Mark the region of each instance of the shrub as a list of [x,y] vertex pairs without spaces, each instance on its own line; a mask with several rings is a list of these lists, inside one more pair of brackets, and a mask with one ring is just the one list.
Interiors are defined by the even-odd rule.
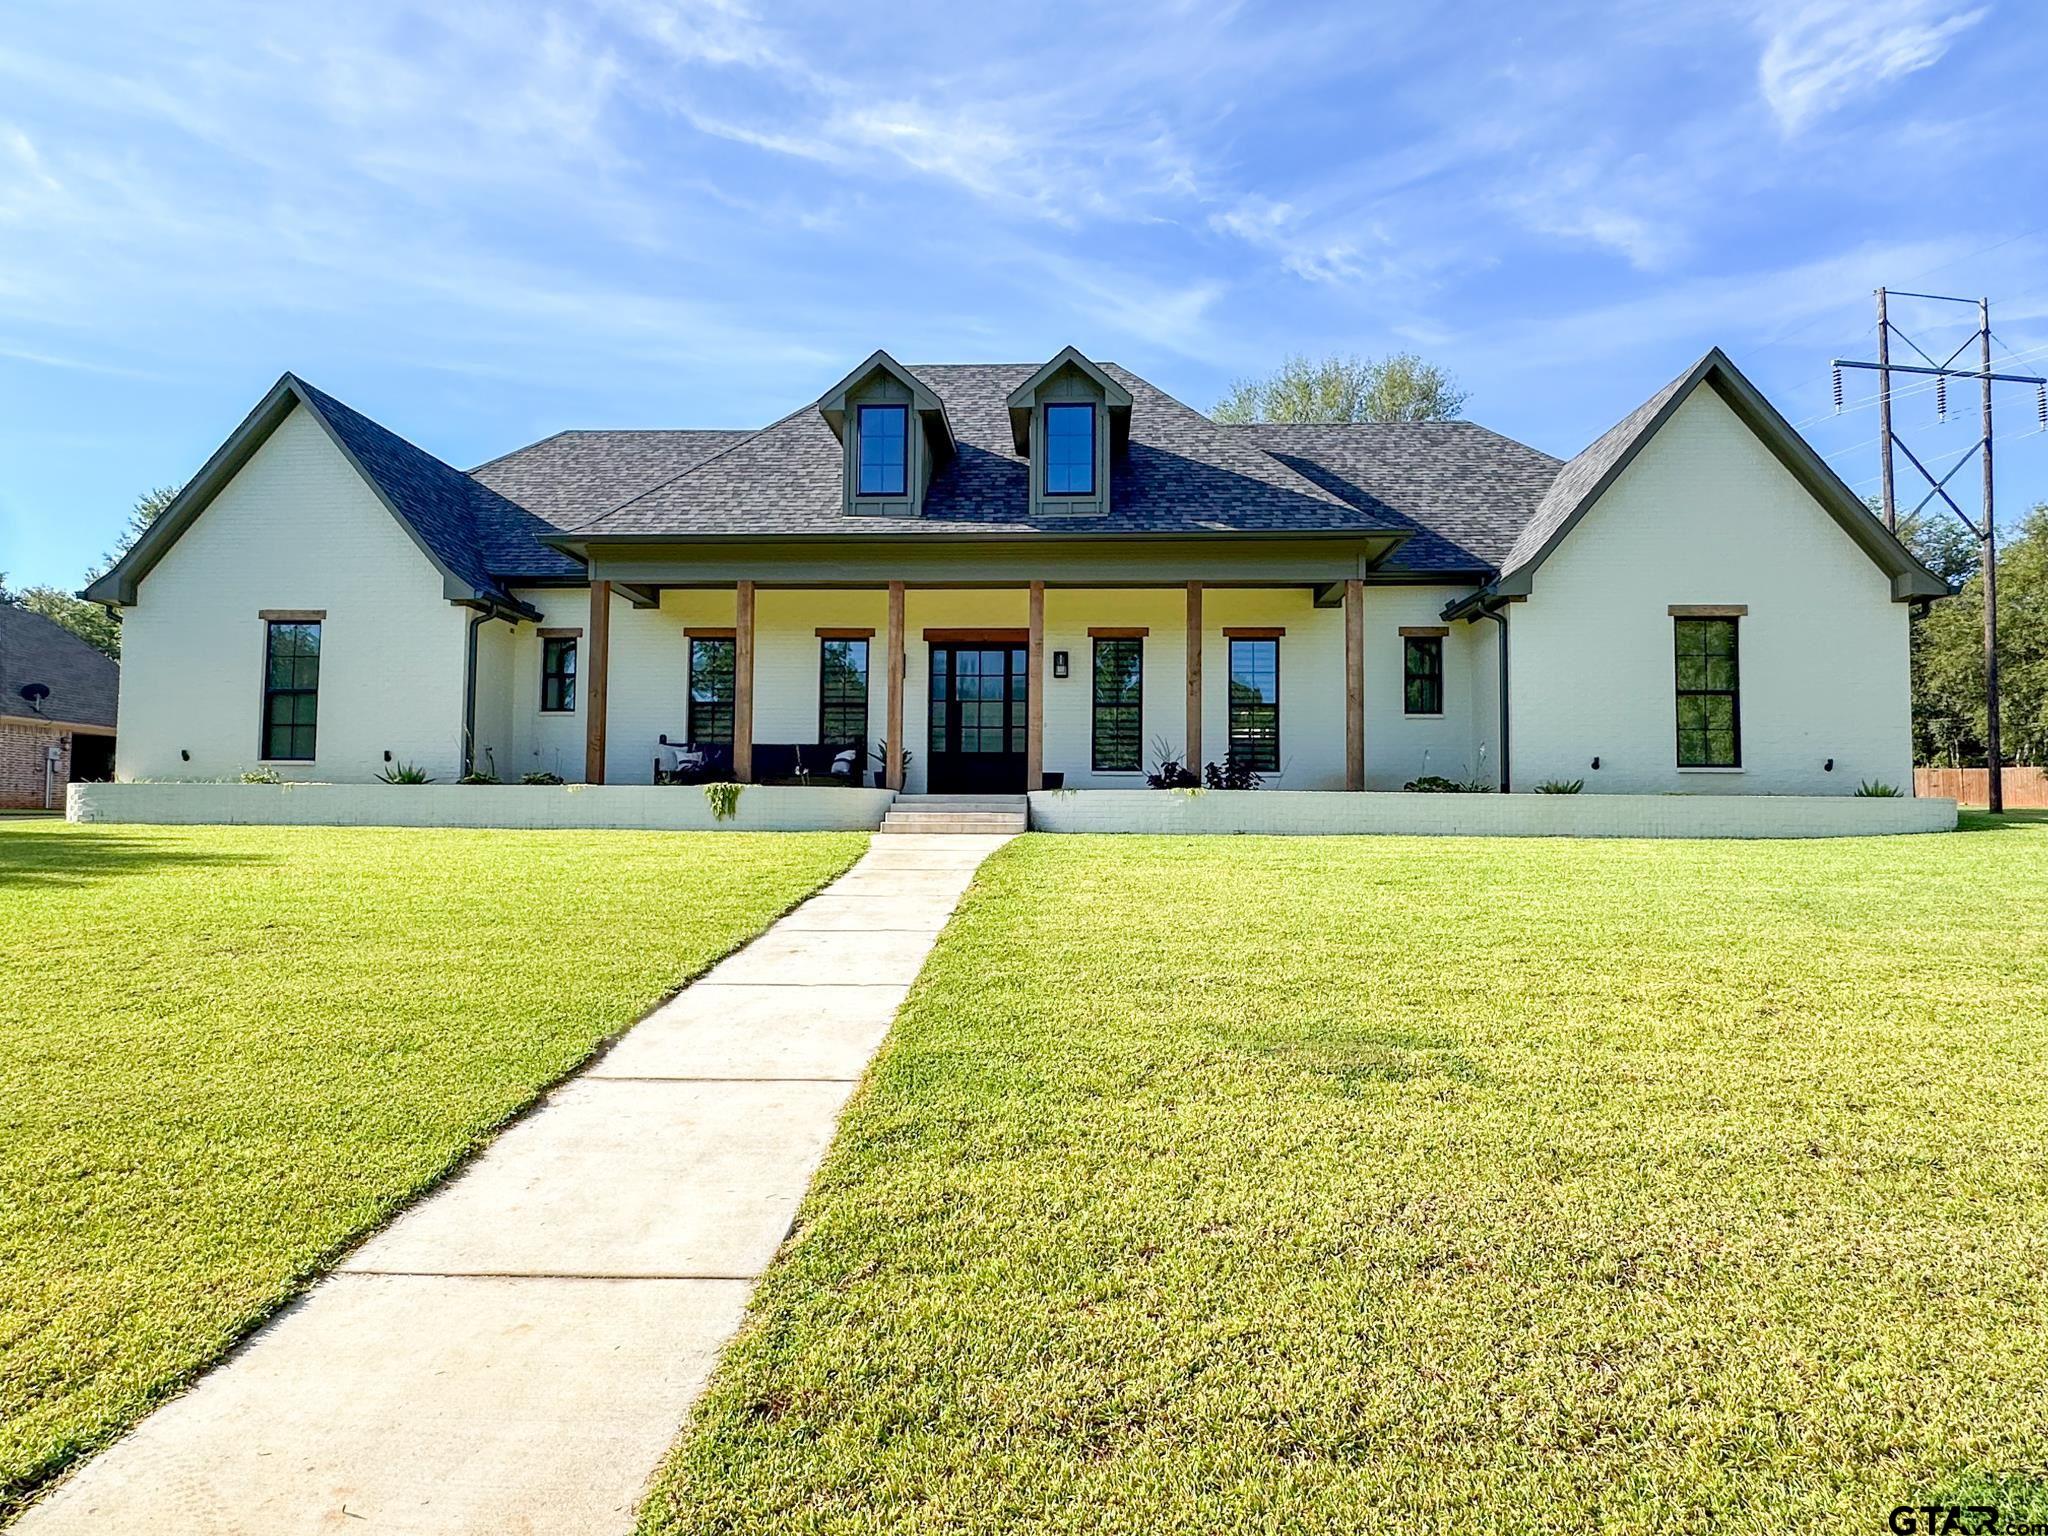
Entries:
[[722,821],[729,819],[735,814],[744,786],[736,782],[726,781],[717,781],[704,784],[703,790],[715,820]]
[[1583,792],[1585,780],[1581,779],[1567,780],[1553,780],[1542,781],[1535,788],[1535,792],[1541,794],[1556,794],[1571,795]]
[[427,784],[435,781],[421,766],[398,760],[375,776],[379,781],[389,784]]
[[1156,764],[1146,777],[1147,788],[1156,789],[1187,789],[1198,788],[1202,785],[1199,776],[1185,765],[1182,749],[1170,746],[1162,736],[1153,740],[1152,749]]
[[493,772],[486,770],[472,772],[464,775],[458,782],[465,785],[497,785],[503,781]]
[[523,774],[519,782],[523,785],[533,786],[548,785],[562,785],[565,781],[558,773],[542,770]]
[[265,766],[242,771],[239,776],[239,782],[246,784],[281,784],[284,780],[275,768]]
[[1231,756],[1221,763],[1212,762],[1206,765],[1204,772],[1204,787],[1211,789],[1242,790],[1256,790],[1263,786],[1263,779],[1244,758]]
[[1901,797],[1902,793],[1897,787],[1885,782],[1873,780],[1862,781],[1854,792],[1855,797],[1880,798],[1894,798]]
[[1404,792],[1421,793],[1461,793],[1467,791],[1464,783],[1436,775],[1425,774],[1402,785]]

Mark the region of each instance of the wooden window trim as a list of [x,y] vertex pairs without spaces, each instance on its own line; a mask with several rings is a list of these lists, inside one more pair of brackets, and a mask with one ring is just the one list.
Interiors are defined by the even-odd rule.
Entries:
[[326,610],[300,609],[267,609],[258,611],[258,619],[266,623],[322,623],[326,618]]
[[584,632],[581,627],[543,627],[536,632],[541,639],[581,639]]
[[1143,639],[1149,637],[1149,627],[1143,626],[1120,627],[1106,626],[1098,626],[1088,628],[1087,634],[1092,639]]
[[873,627],[817,627],[813,633],[817,639],[873,639],[877,631]]
[[1256,627],[1235,626],[1223,628],[1222,633],[1226,639],[1275,640],[1282,638],[1286,635],[1285,627],[1278,626]]
[[958,644],[1028,644],[1030,635],[1029,628],[927,628],[922,631],[922,638],[927,642]]
[[1748,615],[1749,610],[1746,604],[1672,604],[1667,611],[1669,616],[1675,618],[1742,618]]
[[686,627],[685,633],[686,639],[736,639],[736,631],[735,627]]
[[1451,632],[1449,626],[1403,626],[1398,629],[1399,638],[1447,638]]

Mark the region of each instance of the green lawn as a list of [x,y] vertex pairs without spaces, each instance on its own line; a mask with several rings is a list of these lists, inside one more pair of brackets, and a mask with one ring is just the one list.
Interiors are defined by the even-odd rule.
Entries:
[[2048,817],[1948,836],[1792,843],[1028,837],[996,856],[944,938],[851,1113],[787,1247],[643,1514],[648,1532],[1119,1532],[1436,1530],[1883,1531],[1891,1507],[1933,1498],[2048,1512],[2048,821]]
[[0,1431],[0,1508],[133,1420],[292,1293],[350,1243],[428,1185],[608,1036],[848,865],[865,846],[865,835],[671,834],[112,827],[25,821],[0,825]]

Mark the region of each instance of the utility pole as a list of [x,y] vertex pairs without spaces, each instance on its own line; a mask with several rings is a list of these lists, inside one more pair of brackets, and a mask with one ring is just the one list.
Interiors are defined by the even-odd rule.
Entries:
[[[2003,812],[1999,672],[1997,650],[1996,554],[1993,454],[1993,382],[2029,384],[2036,388],[2044,427],[2048,427],[2048,377],[1993,372],[1988,300],[1900,291],[1897,296],[1934,302],[1976,305],[1977,331],[1939,363],[1888,318],[1887,289],[1876,289],[1878,329],[1876,362],[1834,358],[1834,398],[1838,412],[1842,407],[1842,369],[1875,370],[1879,375],[1882,512],[1887,529],[1896,530],[1893,449],[1901,451],[1930,488],[1913,510],[1916,514],[1938,496],[1978,539],[1982,576],[1988,808],[1995,815]],[[1890,375],[1895,372],[1934,377],[1942,415],[1946,415],[1946,385],[1949,378],[1977,378],[1981,384],[1981,439],[1938,479],[1893,429]],[[1981,522],[1963,511],[1946,486],[1973,454],[1982,454]],[[1927,366],[1891,363],[1889,343],[1895,333]],[[1980,365],[1976,370],[1954,366],[1974,341],[1979,344]]]
[[1883,521],[1887,530],[1896,531],[1892,410],[1889,353],[1889,329],[1886,289],[1880,287],[1876,290],[1880,441],[1882,445],[1881,460],[1881,504]]

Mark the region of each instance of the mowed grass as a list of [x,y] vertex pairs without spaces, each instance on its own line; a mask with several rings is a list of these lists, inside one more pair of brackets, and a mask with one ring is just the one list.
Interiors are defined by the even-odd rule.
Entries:
[[801,1532],[1882,1531],[1895,1504],[1992,1502],[2043,1519],[2048,1412],[2048,818],[1944,836],[1787,843],[1029,837],[998,853],[937,948],[737,1340],[642,1514],[646,1532]]
[[353,1240],[429,1185],[607,1037],[848,865],[866,845],[864,835],[679,834],[120,827],[23,822],[0,826],[0,1508],[130,1422],[284,1300]]

